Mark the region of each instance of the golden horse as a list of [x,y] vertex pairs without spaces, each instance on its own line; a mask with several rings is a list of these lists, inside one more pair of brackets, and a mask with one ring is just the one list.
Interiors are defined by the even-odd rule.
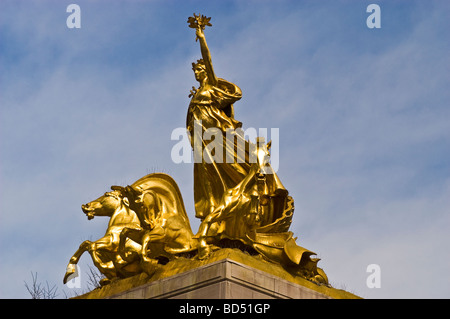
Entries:
[[69,261],[64,279],[64,284],[76,270],[75,266],[84,252],[89,252],[95,265],[106,278],[102,283],[107,283],[110,279],[128,277],[150,268],[148,264],[154,264],[162,257],[170,259],[175,254],[196,250],[196,244],[185,209],[182,197],[177,184],[169,175],[161,173],[154,173],[143,177],[128,187],[112,186],[112,191],[87,204],[82,205],[82,210],[87,216],[89,220],[97,216],[109,216],[110,220],[105,235],[96,241],[84,241]]
[[[154,173],[142,178],[132,185],[124,187],[120,186],[112,186],[112,189],[120,192],[123,197],[128,199],[130,208],[135,211],[140,221],[140,228],[130,227],[124,228],[121,234],[121,245],[126,245],[127,239],[131,239],[136,242],[142,245],[140,255],[144,263],[155,263],[160,259],[171,259],[177,255],[190,252],[196,250],[197,246],[184,205],[181,193],[176,183],[169,175],[160,173]],[[120,249],[122,252],[126,249]]]
[[82,210],[90,220],[97,216],[106,216],[111,218],[104,236],[93,242],[88,240],[84,241],[79,248],[70,259],[63,281],[65,284],[71,275],[76,272],[76,265],[84,252],[88,251],[92,258],[94,264],[107,279],[103,280],[102,283],[106,283],[110,280],[118,277],[123,278],[142,271],[139,265],[138,253],[140,250],[140,245],[130,240],[125,243],[122,248],[127,251],[128,258],[125,260],[120,256],[126,253],[119,253],[120,234],[125,227],[139,227],[140,223],[136,213],[130,209],[126,199],[124,199],[118,191],[107,192],[97,199],[82,206]]

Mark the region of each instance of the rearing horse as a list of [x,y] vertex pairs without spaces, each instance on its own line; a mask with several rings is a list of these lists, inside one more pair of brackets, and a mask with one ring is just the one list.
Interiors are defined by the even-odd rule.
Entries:
[[121,234],[121,245],[125,243],[125,239],[130,238],[142,245],[140,254],[143,262],[154,263],[157,257],[167,257],[169,259],[178,254],[195,250],[197,246],[197,242],[194,238],[184,206],[180,192],[174,180],[168,175],[160,173],[155,173],[147,176],[133,184],[125,187],[119,186],[112,186],[112,189],[119,191],[124,198],[128,198],[130,207],[137,214],[142,228],[124,228]]
[[90,254],[94,264],[108,280],[118,277],[127,277],[142,271],[139,265],[138,253],[140,252],[141,246],[132,240],[126,240],[121,247],[123,251],[119,251],[120,238],[120,234],[125,227],[132,228],[140,228],[140,222],[135,212],[129,208],[127,199],[122,197],[119,191],[106,192],[106,193],[97,199],[82,206],[82,209],[90,221],[96,216],[109,216],[110,220],[104,236],[94,242],[87,240],[83,242],[75,253],[70,259],[63,282],[66,283],[68,279],[76,270],[75,266],[78,262],[82,254],[87,250]]

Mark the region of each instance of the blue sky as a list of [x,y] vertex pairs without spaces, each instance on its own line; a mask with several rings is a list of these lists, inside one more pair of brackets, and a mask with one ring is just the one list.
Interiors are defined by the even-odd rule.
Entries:
[[[107,224],[107,219],[87,220],[79,206],[98,197],[113,185],[126,185],[151,172],[160,171],[170,174],[179,183],[194,232],[199,228],[193,209],[192,163],[175,164],[169,155],[175,142],[170,139],[172,130],[184,126],[191,86],[196,85],[190,64],[201,56],[194,30],[188,28],[186,21],[194,12],[211,16],[213,26],[205,31],[217,75],[237,84],[243,90],[243,97],[235,106],[236,117],[247,128],[280,128],[280,163],[278,175],[294,199],[296,208],[291,228],[301,245],[316,252],[332,284],[368,298],[448,298],[450,283],[447,274],[450,264],[448,250],[450,218],[450,173],[449,42],[448,38],[450,6],[447,1],[292,1],[0,1],[0,298],[29,298],[23,281],[31,281],[30,271],[38,273],[40,280],[56,284],[62,297],[72,291],[61,284],[68,260],[83,240],[101,238]],[[81,7],[81,29],[68,29],[66,8],[72,2]],[[366,8],[372,2],[381,7],[381,29],[368,29]],[[366,267],[377,263],[381,269],[381,288],[368,288]],[[83,272],[91,262],[87,253],[79,263]]]

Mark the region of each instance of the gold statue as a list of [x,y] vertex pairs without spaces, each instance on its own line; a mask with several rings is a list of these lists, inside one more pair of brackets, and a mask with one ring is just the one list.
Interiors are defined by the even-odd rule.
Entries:
[[[202,58],[192,65],[195,77],[200,86],[191,90],[186,126],[194,153],[194,191],[195,217],[202,219],[197,235],[193,233],[186,213],[182,196],[176,183],[169,175],[158,173],[150,174],[127,186],[111,186],[112,191],[81,207],[89,220],[97,216],[109,216],[110,220],[104,237],[93,242],[85,240],[69,261],[64,279],[64,284],[76,271],[75,266],[84,252],[89,252],[95,265],[105,277],[100,284],[105,284],[115,279],[128,277],[144,272],[151,276],[156,269],[171,260],[179,257],[204,259],[208,258],[212,250],[230,246],[237,247],[281,265],[290,272],[321,284],[329,284],[326,275],[317,265],[318,259],[312,257],[314,253],[298,245],[289,230],[294,210],[294,201],[270,165],[270,141],[267,145],[263,137],[258,137],[255,144],[246,140],[239,132],[243,124],[234,118],[234,103],[241,99],[242,93],[238,86],[216,76],[204,32],[206,26],[211,26],[210,18],[196,14],[188,19],[189,27],[196,29],[196,41],[199,41]],[[207,132],[214,132],[215,140],[209,140],[204,137]]]
[[[196,216],[202,219],[198,235],[199,241],[199,258],[207,258],[212,247],[208,243],[219,244],[222,239],[237,240],[254,249],[269,260],[278,262],[288,267],[294,267],[303,275],[323,283],[328,282],[325,273],[316,267],[318,259],[309,258],[314,253],[297,245],[288,230],[291,223],[294,207],[292,198],[270,166],[269,160],[270,141],[267,146],[261,137],[255,145],[248,141],[240,141],[243,137],[237,133],[233,135],[234,143],[227,143],[226,137],[228,132],[233,132],[242,127],[242,123],[235,119],[233,104],[241,98],[242,94],[238,86],[215,76],[210,52],[204,34],[205,26],[211,26],[209,17],[195,15],[187,20],[190,27],[196,29],[196,40],[199,40],[202,58],[193,64],[194,75],[200,86],[192,91],[187,117],[187,129],[190,136],[195,158],[197,152],[201,152],[201,161],[194,161],[194,196]],[[202,138],[205,131],[212,128],[220,130],[222,138],[223,154],[233,154],[232,162],[223,158],[216,159],[211,153],[203,152],[212,141]],[[200,125],[200,130],[194,127]],[[244,159],[238,156],[244,154]],[[256,159],[252,164],[251,158]],[[201,148],[197,148],[201,142]]]

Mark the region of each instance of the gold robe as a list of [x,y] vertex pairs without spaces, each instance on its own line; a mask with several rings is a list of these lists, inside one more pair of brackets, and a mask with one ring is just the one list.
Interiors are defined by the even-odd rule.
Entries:
[[[203,219],[216,208],[222,204],[223,198],[227,191],[239,184],[250,172],[249,154],[250,146],[243,136],[238,134],[233,135],[233,144],[227,144],[226,137],[227,130],[235,131],[242,127],[242,123],[234,119],[233,104],[242,97],[241,89],[234,84],[220,78],[217,86],[210,86],[206,88],[200,88],[192,98],[189,106],[186,123],[194,153],[194,197],[196,217]],[[223,152],[222,160],[218,161],[213,159],[214,154],[202,151],[213,141],[202,138],[205,130],[215,128],[221,131]],[[283,197],[287,196],[287,192],[276,175],[268,176],[273,181],[268,184],[272,186],[269,191],[272,195],[282,190]],[[281,216],[276,214],[264,224],[268,225]],[[226,159],[226,154],[233,154],[232,162]],[[197,152],[201,152],[201,160],[195,160]],[[284,199],[282,204],[278,211],[283,212]],[[195,125],[200,125],[201,120],[201,128],[195,129]],[[193,144],[197,141],[197,147]]]

